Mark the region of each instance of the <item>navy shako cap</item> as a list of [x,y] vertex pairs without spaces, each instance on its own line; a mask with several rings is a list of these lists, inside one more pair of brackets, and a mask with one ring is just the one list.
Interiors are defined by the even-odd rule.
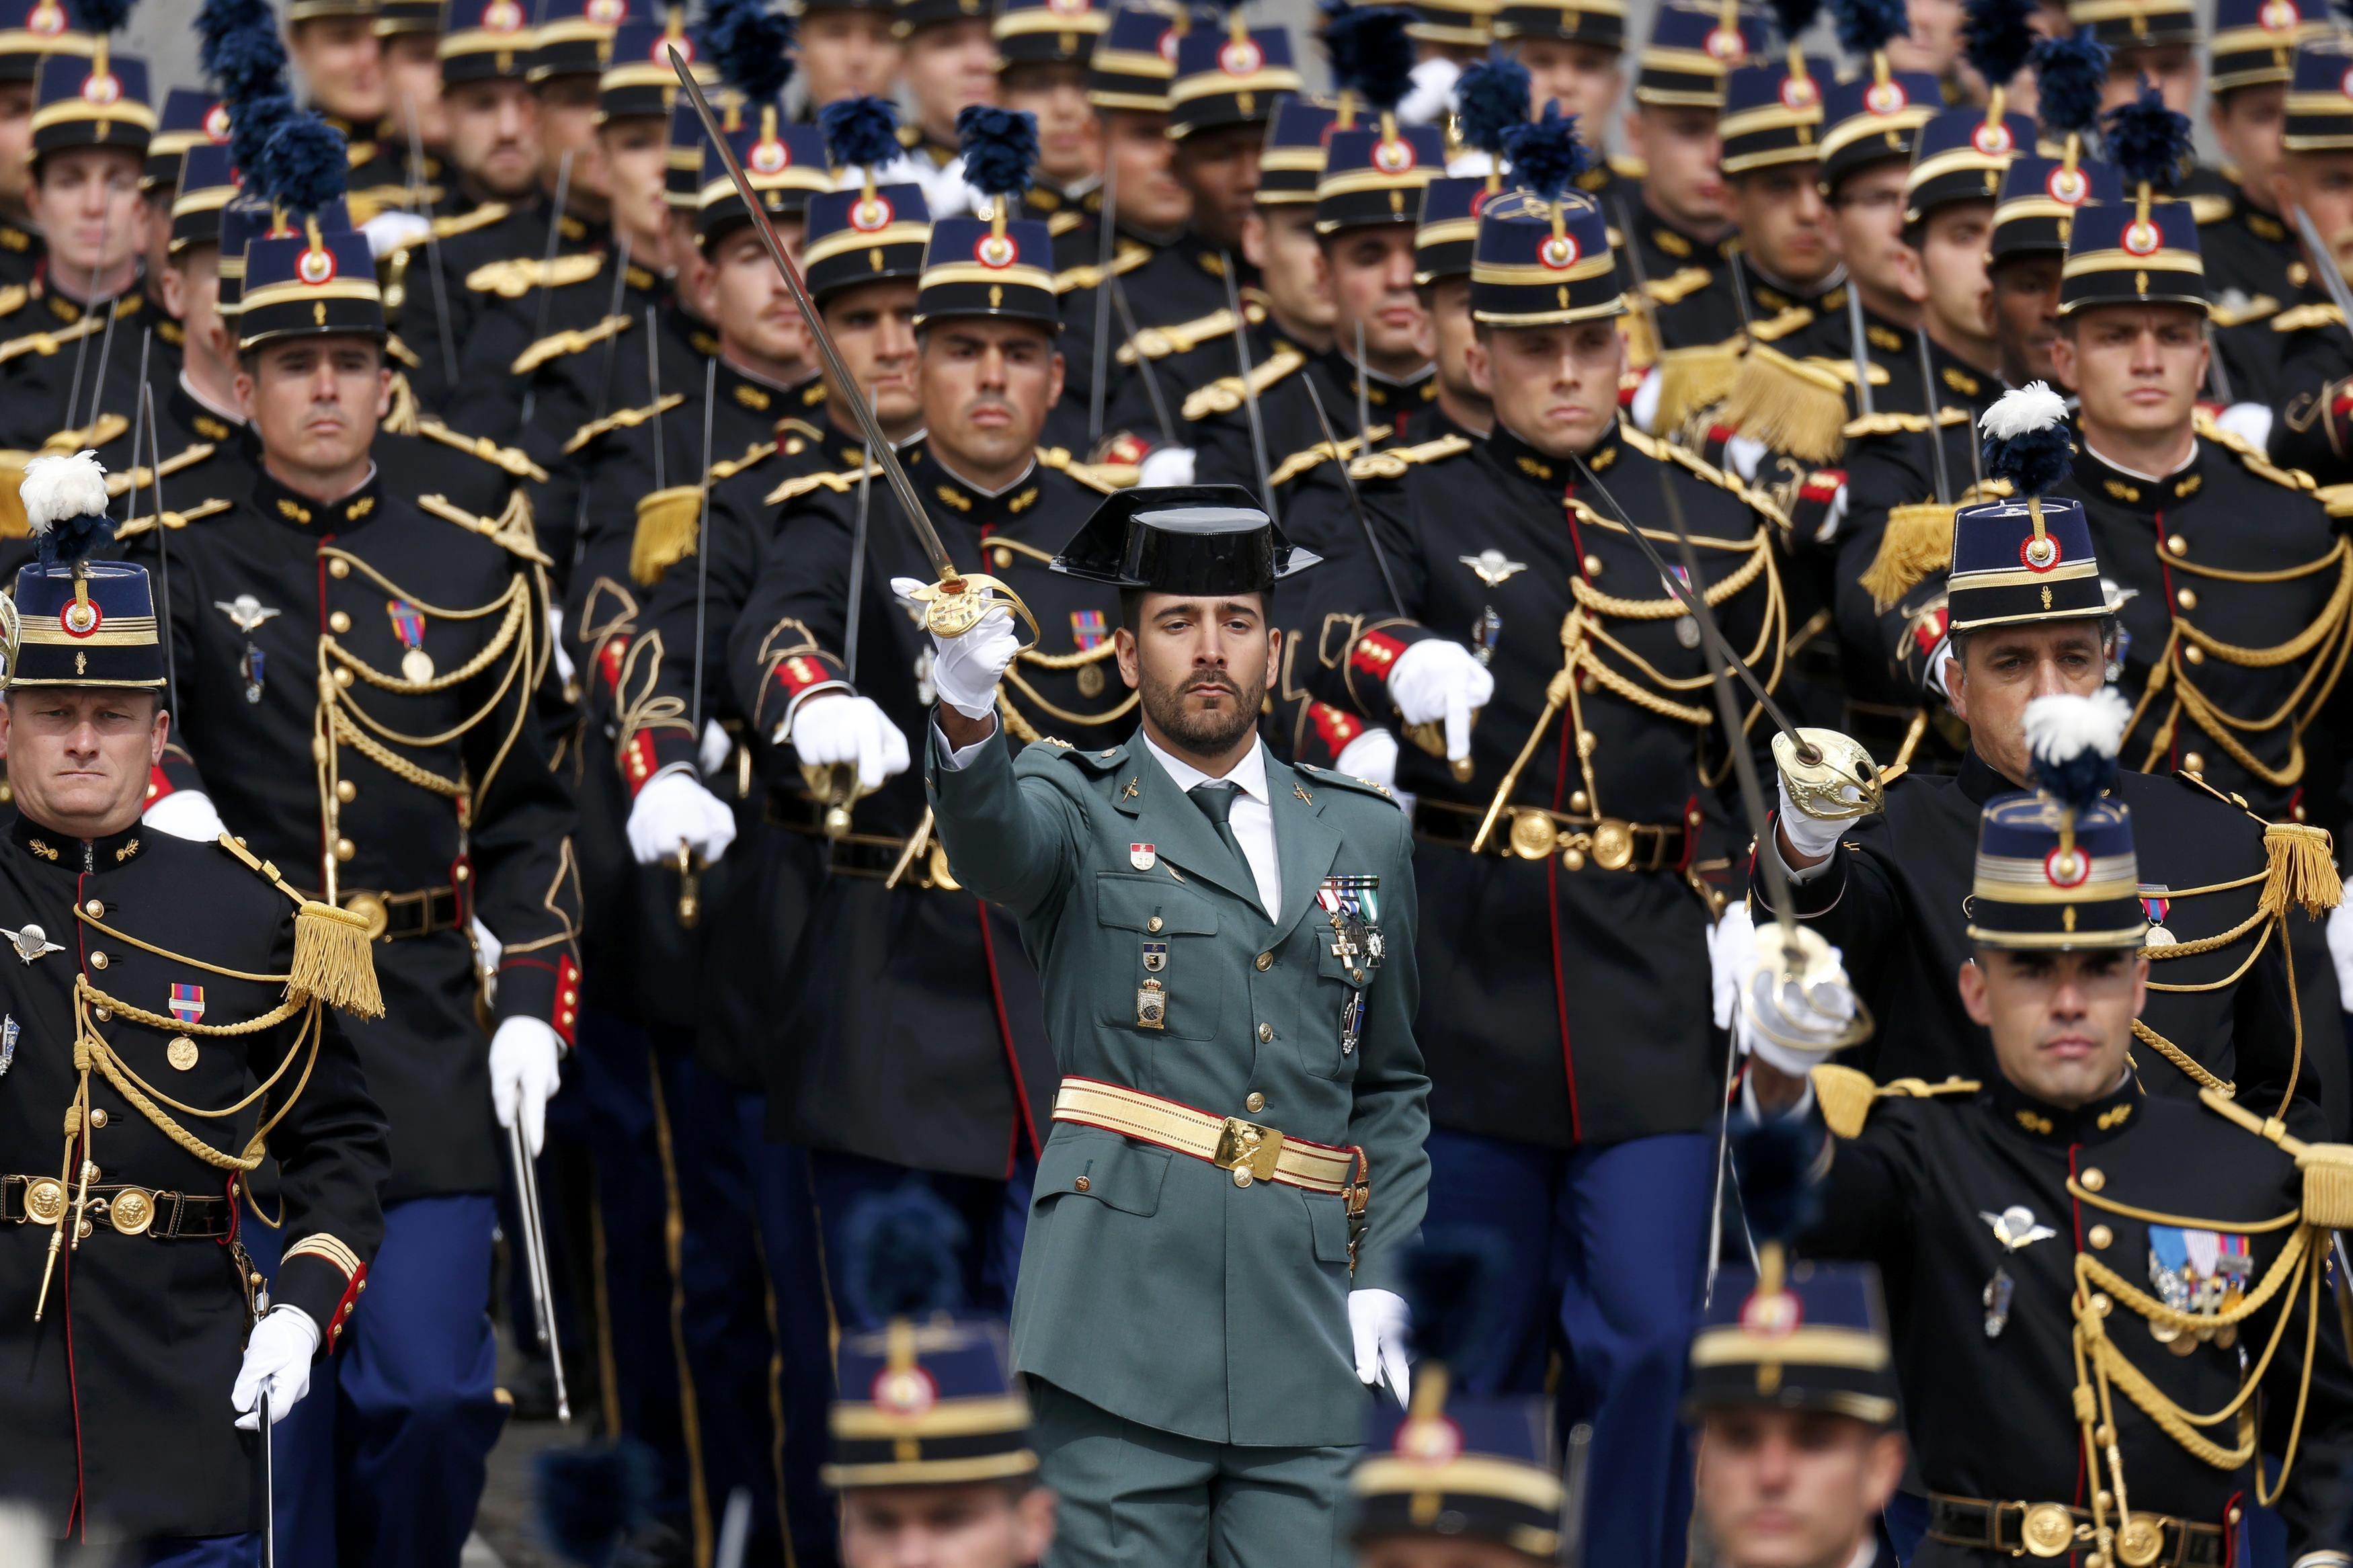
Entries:
[[1957,509],[1955,514],[1947,603],[1948,626],[1955,633],[2023,622],[2102,617],[2112,613],[2084,505],[2072,498],[2045,496],[1977,503]]
[[1494,7],[1485,0],[1412,0],[1409,6],[1416,17],[1407,29],[1409,37],[1421,42],[1476,48],[1484,47],[1493,40]]
[[89,58],[95,45],[94,36],[73,27],[71,18],[59,0],[0,0],[0,81],[35,81],[42,61],[53,53]]
[[881,1487],[954,1485],[1015,1479],[1033,1474],[1038,1467],[1027,1396],[1009,1373],[1005,1331],[995,1321],[942,1316],[923,1321],[893,1320],[886,1328],[846,1334],[837,1360],[839,1395],[830,1407],[828,1458],[820,1473],[824,1484],[837,1492]]
[[999,58],[999,68],[1024,64],[1086,64],[1098,39],[1109,25],[1109,12],[1096,0],[1000,0],[991,26]]
[[2290,82],[2295,54],[2303,43],[2332,35],[2327,0],[2217,0],[2209,47],[2208,89],[2219,95],[2246,87]]
[[[784,122],[773,104],[758,111],[744,110],[745,123],[722,131],[766,213],[773,217],[800,218],[815,194],[833,188],[823,132],[815,125]],[[697,240],[705,244],[724,229],[751,218],[716,147],[704,145],[697,204]]]
[[1427,1363],[1416,1368],[1417,1396],[1426,1377],[1446,1384],[1441,1400],[1417,1397],[1412,1414],[1385,1402],[1369,1420],[1364,1447],[1352,1471],[1349,1539],[1359,1547],[1391,1537],[1435,1535],[1490,1542],[1547,1563],[1558,1556],[1564,1490],[1560,1467],[1554,1456],[1548,1404],[1539,1396],[1466,1394],[1454,1390],[1442,1369]]
[[568,75],[600,76],[612,57],[613,39],[619,27],[627,21],[650,19],[647,0],[541,0],[531,30],[532,50],[525,75],[533,84]]
[[236,320],[239,352],[248,352],[284,337],[352,335],[383,338],[387,329],[370,247],[364,233],[314,220],[277,228],[248,243]]
[[2289,153],[2353,149],[2353,40],[2333,31],[2298,46],[2293,56],[2281,145]]
[[1774,165],[1818,162],[1820,157],[1824,118],[1823,93],[1835,79],[1829,60],[1785,53],[1760,57],[1726,73],[1719,128],[1722,148],[1720,166],[1725,174],[1735,175]]
[[165,685],[165,672],[149,575],[143,567],[118,561],[93,561],[79,564],[61,561],[52,565],[26,563],[16,576],[14,601],[20,630],[6,672],[5,686],[136,688],[159,690]]
[[141,183],[142,190],[172,192],[178,187],[182,160],[192,148],[200,144],[226,144],[229,125],[227,106],[208,91],[175,87],[168,90],[156,130],[150,140]]
[[1784,1264],[1779,1280],[1762,1280],[1753,1268],[1726,1267],[1692,1346],[1683,1413],[1693,1422],[1713,1410],[1757,1407],[1838,1414],[1880,1427],[1894,1426],[1899,1410],[1897,1383],[1877,1271],[1868,1264],[1828,1264],[1801,1259]]
[[2193,0],[2068,0],[2067,17],[2076,34],[2089,33],[2095,40],[2120,53],[2132,49],[2179,44],[2197,46],[2201,39]]
[[376,0],[290,0],[286,8],[286,21],[289,27],[309,21],[329,17],[355,16],[373,20],[379,14]]
[[1003,317],[1034,321],[1058,333],[1062,326],[1054,283],[1052,241],[1045,221],[1016,217],[1001,223],[974,216],[956,216],[934,221],[921,271],[915,323],[920,327],[940,318],[965,316]]
[[1477,213],[1489,195],[1489,183],[1485,176],[1443,176],[1432,179],[1424,189],[1414,239],[1415,283],[1425,286],[1441,278],[1464,276],[1472,272],[1479,226]]
[[1594,201],[1573,192],[1552,203],[1525,190],[1490,198],[1481,208],[1472,271],[1471,305],[1475,322],[1506,328],[1561,324],[1619,316],[1627,309],[1604,216]]
[[439,32],[442,7],[438,0],[379,0],[374,30],[379,38],[414,35],[434,35]]
[[2064,255],[2076,216],[2090,204],[2115,204],[2122,199],[2121,183],[2112,164],[2083,158],[2071,166],[2064,160],[2030,152],[2014,158],[2002,174],[1989,245],[1990,263],[2031,255]]
[[1335,102],[1301,94],[1282,98],[1269,124],[1261,156],[1261,177],[1254,201],[1261,205],[1303,205],[1314,202],[1325,161],[1325,144],[1338,117]]
[[36,161],[48,153],[80,147],[120,148],[143,162],[157,122],[149,95],[149,72],[145,61],[115,51],[102,43],[88,57],[59,53],[46,57],[40,67],[31,122],[32,155]]
[[[666,153],[665,188],[667,204],[674,210],[693,211],[698,205],[702,186],[702,173],[706,138],[700,118],[691,102],[681,101],[673,106]],[[715,111],[724,117],[732,108],[740,110],[740,96],[723,87],[707,92]]]
[[1171,137],[1181,138],[1192,132],[1234,125],[1261,124],[1271,119],[1282,98],[1303,89],[1303,80],[1294,64],[1288,32],[1279,27],[1247,29],[1238,6],[1224,26],[1198,22],[1177,40],[1176,74],[1170,87]]
[[1266,592],[1277,582],[1318,563],[1322,557],[1290,543],[1245,488],[1232,485],[1189,485],[1128,489],[1105,499],[1050,563],[1052,571],[1123,588],[1185,595],[1213,595]]
[[2061,287],[2060,315],[2100,304],[2137,302],[2185,304],[2203,311],[2210,309],[2197,222],[2189,202],[2160,199],[2149,202],[2144,217],[2138,203],[2128,194],[2117,205],[2087,206],[2073,219]]
[[1388,115],[1377,115],[1374,123],[1332,130],[1324,171],[1316,186],[1316,230],[1326,235],[1346,228],[1418,222],[1421,192],[1430,180],[1445,172],[1444,135],[1438,127],[1403,124]]
[[522,79],[534,62],[535,38],[528,0],[448,0],[436,45],[440,78],[445,86],[502,79]]
[[1874,71],[1830,84],[1824,90],[1824,130],[1820,139],[1821,185],[1832,191],[1843,178],[1867,166],[1912,157],[1920,128],[1942,110],[1941,89],[1936,78],[1926,72],[1889,70],[1883,80]]
[[920,186],[904,183],[825,192],[810,198],[799,261],[813,299],[820,302],[841,290],[879,280],[920,279],[931,228],[925,198]]
[[1504,0],[1493,12],[1493,33],[1496,39],[1507,41],[1533,37],[1578,42],[1614,51],[1622,51],[1626,42],[1627,9],[1622,0]]
[[668,54],[677,47],[707,93],[719,82],[716,69],[698,57],[698,46],[685,26],[683,7],[672,6],[663,24],[632,20],[615,32],[610,62],[598,79],[598,118],[600,122],[630,118],[658,118],[668,121],[682,101],[691,112]]
[[987,0],[897,0],[892,8],[894,36],[903,40],[923,27],[969,20],[987,20],[991,13]]
[[[231,196],[221,208],[217,233],[222,254],[218,263],[218,310],[226,316],[232,315],[240,308],[248,247],[270,232],[276,220],[270,206],[248,192]],[[321,227],[329,233],[348,230],[351,226],[345,204],[339,199],[321,213]]]
[[1651,37],[1639,51],[1632,95],[1638,103],[1722,110],[1724,104],[1727,72],[1762,56],[1768,46],[1765,18],[1736,5],[1697,5],[1669,3],[1661,6],[1654,16]]
[[1970,201],[1995,202],[1999,194],[2002,176],[2012,159],[2035,148],[2037,132],[2032,118],[2010,112],[1993,118],[1984,109],[1968,108],[1940,111],[1918,132],[1914,159],[1905,182],[1905,223],[1918,224],[1938,206]]
[[1124,5],[1114,9],[1089,57],[1087,92],[1089,103],[1097,110],[1153,113],[1168,113],[1178,45],[1176,20],[1166,12],[1137,5]]
[[176,256],[192,245],[219,245],[224,210],[239,190],[228,147],[206,142],[191,149],[183,163],[170,216],[169,254]]
[[2129,807],[2108,796],[2078,810],[2042,792],[2011,792],[1990,798],[1982,810],[1966,931],[1973,942],[2001,949],[2138,948],[2144,945],[2148,921],[2143,906]]

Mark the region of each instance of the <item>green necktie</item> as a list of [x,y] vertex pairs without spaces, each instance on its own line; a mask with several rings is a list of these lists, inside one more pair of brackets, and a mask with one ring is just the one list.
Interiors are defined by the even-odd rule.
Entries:
[[1187,791],[1187,795],[1209,820],[1217,835],[1229,849],[1246,878],[1245,885],[1254,900],[1258,895],[1254,870],[1230,824],[1230,814],[1241,792],[1238,786],[1224,782],[1213,781],[1198,785]]

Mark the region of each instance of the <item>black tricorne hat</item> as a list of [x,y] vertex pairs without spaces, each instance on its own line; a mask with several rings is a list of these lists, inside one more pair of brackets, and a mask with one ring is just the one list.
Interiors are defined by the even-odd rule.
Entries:
[[1187,485],[1129,489],[1106,499],[1050,564],[1053,571],[1116,586],[1168,593],[1212,595],[1265,592],[1276,582],[1318,563],[1322,557],[1290,543],[1246,488],[1232,485]]

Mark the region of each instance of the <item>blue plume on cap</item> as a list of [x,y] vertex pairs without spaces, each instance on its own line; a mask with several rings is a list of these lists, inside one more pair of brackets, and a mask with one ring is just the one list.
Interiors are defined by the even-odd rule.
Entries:
[[2105,687],[2090,697],[2061,693],[2036,698],[2028,704],[2022,721],[2035,785],[2074,811],[2087,810],[2115,784],[2119,771],[2117,757],[2131,718],[2132,703],[2114,687]]
[[1968,62],[1991,88],[2004,87],[2025,64],[2038,37],[2029,22],[2039,11],[2034,0],[1968,0],[1963,30],[1964,51]]
[[558,1558],[584,1568],[614,1568],[633,1534],[649,1521],[658,1469],[653,1453],[639,1441],[628,1438],[610,1446],[550,1447],[535,1458],[535,1508],[542,1535]]
[[1424,1241],[1407,1254],[1402,1265],[1403,1294],[1410,1307],[1412,1348],[1416,1358],[1456,1363],[1491,1335],[1501,1293],[1496,1288],[1508,1252],[1500,1237],[1490,1229],[1468,1226],[1436,1226],[1426,1232]]
[[846,1299],[864,1321],[877,1326],[897,1318],[920,1318],[955,1310],[962,1300],[959,1255],[967,1233],[963,1220],[929,1189],[912,1181],[895,1191],[866,1199],[849,1215],[845,1240],[849,1261],[844,1282]]
[[1463,70],[1457,82],[1459,134],[1465,144],[1497,157],[1503,154],[1504,140],[1512,130],[1529,122],[1531,75],[1525,65],[1496,55],[1475,63]]
[[345,195],[349,165],[345,136],[313,110],[288,116],[269,136],[253,176],[257,190],[280,209],[292,215],[312,216]]
[[1035,114],[987,105],[971,105],[957,115],[959,146],[965,161],[964,178],[973,187],[991,196],[1010,196],[1028,191],[1039,153]]
[[2035,46],[2031,58],[2036,72],[2041,122],[2046,130],[2062,136],[2071,133],[2086,134],[2096,129],[2110,56],[2108,47],[2086,33],[2064,38],[2043,39]]
[[1415,20],[1413,12],[1400,6],[1363,6],[1335,2],[1324,6],[1324,43],[1337,85],[1380,110],[1392,110],[1410,91],[1416,46],[1406,30]]
[[1577,116],[1562,116],[1556,100],[1546,103],[1542,120],[1523,123],[1507,132],[1504,140],[1515,179],[1546,201],[1557,200],[1593,164],[1594,155],[1577,134]]
[[280,84],[276,90],[234,104],[230,110],[230,159],[243,179],[258,179],[266,160],[266,147],[277,130],[297,113],[296,104]]
[[206,78],[224,100],[233,103],[276,89],[281,91],[287,56],[267,0],[205,0],[197,17],[201,65]]
[[1788,1243],[1812,1225],[1820,1211],[1819,1176],[1820,1132],[1797,1118],[1772,1118],[1758,1121],[1743,1117],[1735,1120],[1730,1135],[1731,1152],[1751,1237],[1760,1246],[1769,1242]]
[[2188,117],[2166,107],[2159,90],[2144,78],[2144,88],[2134,101],[2107,111],[2102,120],[2105,148],[2109,161],[2116,164],[2127,188],[2144,182],[2158,194],[2172,191],[2181,175],[2192,146],[2192,129]]
[[1841,48],[1852,57],[1864,58],[1883,49],[1888,41],[1909,31],[1906,0],[1831,0],[1833,23]]
[[2065,424],[2066,402],[2045,383],[2036,381],[2004,393],[1979,418],[1978,426],[1986,437],[1981,450],[1986,476],[2010,481],[2013,497],[2043,495],[2067,476],[2072,467],[2071,439]]
[[788,52],[796,37],[793,18],[771,8],[765,0],[708,0],[702,33],[723,81],[742,93],[754,111],[775,104],[794,75],[795,64]]
[[820,123],[835,163],[841,168],[872,168],[892,163],[903,152],[897,139],[898,115],[895,106],[884,98],[868,95],[846,98],[826,105],[820,111]]
[[95,34],[108,34],[119,30],[127,21],[136,0],[68,0],[67,7],[76,26],[82,30]]
[[1772,7],[1786,43],[1796,45],[1813,24],[1821,8],[1821,0],[1773,0]]

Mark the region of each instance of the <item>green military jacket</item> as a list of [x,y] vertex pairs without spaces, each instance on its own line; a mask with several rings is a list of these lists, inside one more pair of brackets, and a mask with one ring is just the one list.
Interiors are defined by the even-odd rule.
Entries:
[[[1016,1367],[1131,1421],[1204,1441],[1255,1446],[1335,1446],[1360,1442],[1368,1393],[1356,1377],[1345,1299],[1350,1289],[1396,1289],[1401,1253],[1418,1237],[1428,1186],[1426,1075],[1412,1027],[1418,995],[1415,898],[1407,819],[1376,785],[1266,758],[1282,903],[1271,922],[1260,909],[1250,874],[1141,742],[1089,752],[1043,742],[1018,754],[991,744],[961,771],[949,765],[934,726],[926,784],[955,879],[1015,914],[1041,978],[1047,1028],[1062,1073],[1133,1089],[1328,1145],[1364,1148],[1371,1194],[1352,1281],[1345,1199],[1267,1181],[1241,1186],[1227,1168],[1095,1127],[1056,1121],[1040,1159],[1012,1320]],[[1320,894],[1331,878],[1378,878],[1373,895],[1381,962],[1343,954]],[[1140,1026],[1138,991],[1160,981],[1166,1026]],[[1352,1048],[1344,1049],[1344,1011],[1360,990],[1364,1010]]]

